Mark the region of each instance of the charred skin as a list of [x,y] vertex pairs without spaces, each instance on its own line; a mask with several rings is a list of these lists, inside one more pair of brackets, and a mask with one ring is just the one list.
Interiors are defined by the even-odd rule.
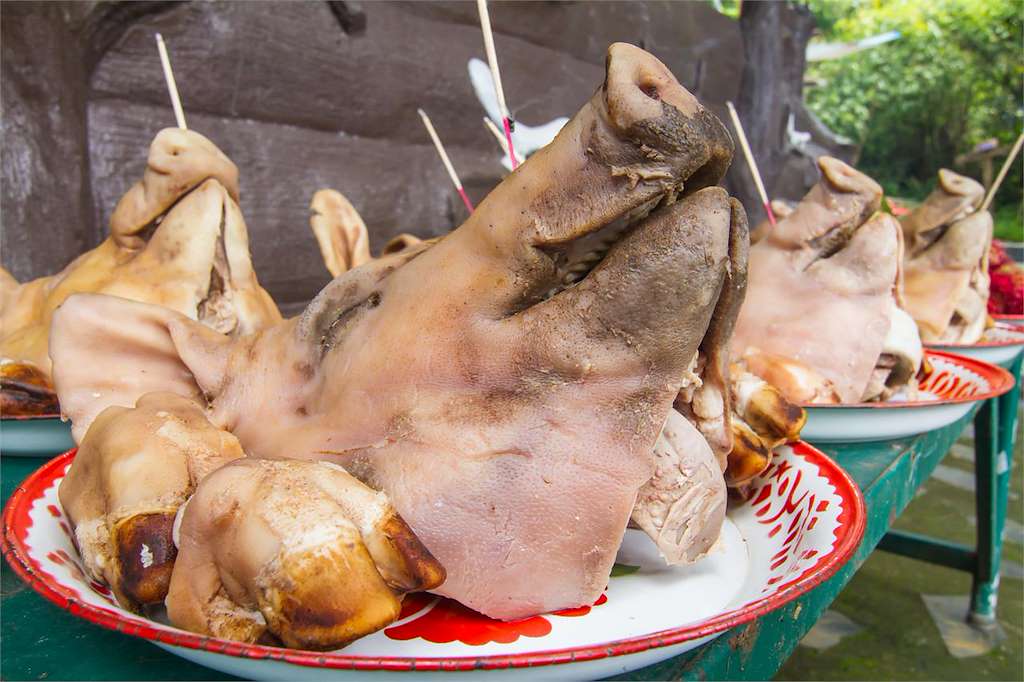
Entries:
[[167,593],[177,552],[173,539],[173,529],[177,508],[162,511],[137,514],[116,522],[110,530],[110,541],[115,553],[115,571],[111,585],[120,602],[137,610],[142,606],[162,603]]
[[30,364],[14,362],[0,363],[0,413],[3,417],[22,416],[58,415],[60,411],[57,395],[47,374]]

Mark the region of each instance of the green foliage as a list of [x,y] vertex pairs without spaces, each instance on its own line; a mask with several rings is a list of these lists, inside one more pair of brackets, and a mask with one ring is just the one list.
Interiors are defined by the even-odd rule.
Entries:
[[1016,242],[1024,241],[1024,204],[1020,203],[1013,204],[1005,202],[998,205],[994,213],[994,236],[998,239]]
[[[923,198],[934,184],[939,167],[953,167],[954,158],[983,140],[994,137],[1002,144],[1013,144],[1021,127],[1022,74],[1022,0],[808,0],[826,40],[854,40],[893,30],[901,31],[900,40],[847,57],[809,65],[808,76],[820,84],[805,90],[808,105],[831,129],[863,146],[858,165],[896,195]],[[1019,158],[999,195],[998,204],[1020,204],[1022,191],[1021,162]],[[980,166],[974,164],[956,170],[980,178]]]

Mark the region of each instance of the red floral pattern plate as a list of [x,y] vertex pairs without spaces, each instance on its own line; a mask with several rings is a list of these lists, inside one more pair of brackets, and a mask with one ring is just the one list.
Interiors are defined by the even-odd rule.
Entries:
[[925,343],[926,348],[945,351],[1008,368],[1024,349],[1024,330],[1018,324],[1014,324],[1004,321],[996,321],[995,326],[987,330],[982,340],[972,344],[946,343]]
[[628,530],[606,591],[595,604],[507,623],[488,619],[451,601],[423,594],[408,597],[401,618],[389,627],[336,652],[323,653],[237,643],[197,635],[121,610],[106,587],[86,578],[57,497],[57,487],[74,455],[73,450],[46,463],[15,491],[4,510],[3,552],[16,572],[43,596],[65,609],[97,624],[148,640],[176,654],[219,670],[250,679],[336,678],[340,675],[365,676],[368,671],[487,672],[488,677],[521,677],[523,667],[558,666],[546,674],[568,679],[592,679],[642,667],[684,652],[733,627],[782,606],[831,576],[848,560],[861,539],[866,521],[863,500],[855,484],[837,464],[807,443],[783,448],[770,468],[755,481],[749,501],[731,506],[719,545],[703,560],[689,567],[666,567],[645,535]]
[[1024,326],[1024,314],[995,314],[991,316],[996,322],[1013,326],[1018,327]]
[[1012,388],[1014,380],[1011,374],[1001,367],[967,357],[935,350],[926,350],[926,355],[933,368],[933,372],[920,382],[918,395],[912,400],[898,394],[887,401],[844,404],[804,405],[808,416],[800,436],[811,442],[855,442],[897,439],[931,431],[951,424],[966,415],[974,403],[1003,394]]

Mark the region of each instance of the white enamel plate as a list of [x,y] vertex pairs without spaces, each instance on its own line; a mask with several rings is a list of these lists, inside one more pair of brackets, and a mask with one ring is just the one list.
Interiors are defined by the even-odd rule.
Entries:
[[974,359],[1008,368],[1020,352],[1024,351],[1024,330],[1017,321],[1003,320],[999,319],[994,327],[986,331],[984,339],[973,344],[925,344],[927,348],[949,352]]
[[918,394],[914,400],[908,400],[898,395],[888,401],[847,404],[804,405],[808,416],[800,437],[808,441],[821,443],[890,440],[907,437],[937,429],[953,423],[968,413],[974,403],[1003,394],[1013,386],[1013,377],[1004,369],[982,361],[945,352],[929,350],[925,352],[933,367],[933,372],[920,382]]
[[[544,678],[593,679],[637,669],[685,652],[732,628],[785,604],[834,574],[850,557],[864,534],[865,514],[861,493],[844,471],[821,452],[802,442],[782,449],[768,470],[755,480],[749,500],[732,504],[719,546],[705,559],[689,567],[666,568],[648,538],[637,531],[628,531],[606,592],[593,605],[511,622],[493,621],[449,600],[422,594],[408,596],[399,621],[336,652],[315,652],[238,643],[196,635],[126,611],[116,603],[107,588],[87,579],[57,497],[58,486],[75,453],[71,451],[50,461],[25,481],[10,499],[4,512],[3,552],[17,573],[43,596],[76,615],[105,627],[149,640],[175,654],[218,670],[249,679],[385,679],[414,671],[423,675],[520,679],[526,666]],[[117,651],[96,651],[95,656],[117,656]]]

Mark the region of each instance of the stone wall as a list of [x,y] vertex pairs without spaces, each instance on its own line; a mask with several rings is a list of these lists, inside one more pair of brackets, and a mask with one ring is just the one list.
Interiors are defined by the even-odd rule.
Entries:
[[[472,197],[478,200],[502,177],[499,148],[481,124],[482,111],[468,81],[467,60],[484,55],[474,2],[186,2],[180,3],[2,3],[3,185],[0,197],[2,263],[19,279],[48,274],[103,238],[115,200],[141,175],[149,142],[160,129],[174,124],[152,35],[159,30],[167,40],[189,126],[211,138],[241,169],[242,203],[260,281],[287,310],[309,299],[328,279],[307,224],[308,203],[315,189],[332,186],[346,194],[366,219],[374,251],[399,231],[429,236],[445,233],[466,217],[416,114],[417,106],[428,111]],[[517,120],[532,126],[576,111],[602,81],[605,49],[617,39],[641,45],[666,62],[683,84],[723,117],[725,99],[737,99],[744,72],[744,39],[739,23],[698,2],[491,2],[491,13],[507,99]]]

